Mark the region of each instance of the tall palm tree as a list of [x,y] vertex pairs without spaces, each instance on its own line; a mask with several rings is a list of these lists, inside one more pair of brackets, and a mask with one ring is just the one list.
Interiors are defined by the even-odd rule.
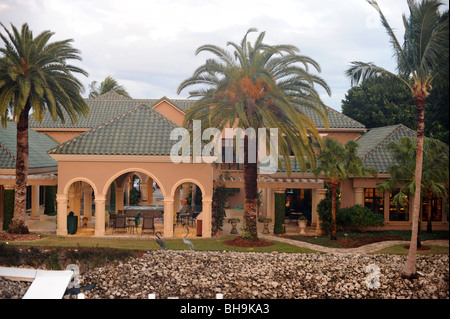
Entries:
[[[259,128],[278,128],[278,148],[284,159],[286,168],[290,173],[291,167],[290,151],[306,171],[307,162],[314,167],[315,161],[314,153],[309,140],[320,140],[315,124],[303,111],[309,109],[315,112],[327,126],[326,109],[316,89],[316,85],[323,88],[331,95],[329,88],[323,79],[310,73],[308,68],[312,67],[320,73],[319,64],[309,57],[298,54],[299,49],[291,45],[277,45],[273,46],[263,43],[265,32],[261,32],[253,44],[247,40],[248,34],[258,30],[249,29],[239,44],[228,42],[227,44],[233,48],[233,55],[220,47],[208,44],[198,48],[196,54],[206,51],[215,55],[216,59],[209,59],[195,71],[193,75],[181,83],[178,89],[178,93],[188,87],[200,85],[200,87],[190,92],[190,96],[197,99],[195,104],[186,110],[185,125],[200,119],[203,127],[213,127],[222,131],[225,127],[252,128],[257,132]],[[246,228],[242,237],[249,240],[258,240],[256,229],[257,205],[257,164],[248,160],[248,138],[246,135],[244,143],[244,183],[245,199],[244,210]],[[270,141],[268,129],[265,141]],[[276,161],[278,165],[278,153]]]
[[324,142],[321,150],[317,157],[317,166],[313,171],[316,176],[322,175],[329,179],[332,192],[332,207],[331,211],[332,219],[332,226],[331,239],[336,241],[336,192],[341,183],[351,177],[360,177],[369,175],[377,176],[377,173],[374,167],[366,167],[357,153],[358,143],[353,140],[348,141],[343,147],[337,140],[331,137],[327,137]]
[[101,82],[100,85],[97,85],[97,81],[92,81],[90,85],[89,84],[90,88],[89,98],[95,98],[99,96],[108,92],[113,91],[118,94],[125,97],[130,98],[130,96],[124,87],[118,84],[118,83],[115,79],[110,76],[107,76],[104,81]]
[[416,260],[418,220],[419,218],[423,154],[424,128],[424,105],[435,78],[445,73],[448,79],[448,65],[449,43],[448,20],[448,9],[442,16],[438,10],[442,4],[437,0],[423,0],[420,4],[412,0],[408,0],[409,18],[403,15],[403,21],[405,29],[404,42],[402,46],[381,10],[376,1],[367,1],[378,11],[383,26],[387,32],[397,61],[398,75],[372,63],[358,62],[352,62],[351,66],[347,71],[347,75],[352,79],[352,86],[368,78],[378,78],[382,75],[387,75],[402,82],[411,90],[417,106],[417,151],[415,172],[416,180],[416,186],[414,196],[414,208],[411,241],[408,257],[402,272],[402,278],[414,278],[416,274],[415,260]]
[[69,64],[69,60],[81,60],[78,50],[71,46],[72,39],[53,42],[48,42],[54,33],[49,31],[44,31],[35,37],[27,24],[23,24],[20,32],[13,24],[11,32],[2,24],[1,24],[7,35],[0,34],[4,47],[0,48],[0,115],[3,126],[7,125],[8,112],[12,113],[13,118],[17,123],[17,147],[14,216],[9,229],[10,232],[29,232],[24,223],[26,206],[26,192],[28,169],[28,119],[31,111],[36,120],[42,120],[43,114],[47,110],[55,121],[58,116],[65,123],[64,113],[75,123],[78,115],[87,115],[90,109],[79,93],[83,88],[82,84],[73,74],[81,74],[87,76],[86,72],[76,66]]
[[[389,143],[388,148],[393,156],[394,162],[389,168],[390,178],[378,184],[377,187],[383,193],[399,188],[399,192],[393,198],[394,203],[402,207],[406,204],[405,199],[414,194],[416,181],[415,175],[416,155],[416,142],[414,138],[403,137],[397,142]],[[428,202],[426,214],[427,218],[427,231],[432,232],[431,219],[431,200],[434,195],[443,198],[447,196],[446,188],[449,178],[449,170],[448,166],[449,160],[449,150],[447,144],[435,139],[425,139],[424,144],[424,155],[421,184],[421,193],[424,194]],[[420,240],[418,240],[418,247],[420,244]]]

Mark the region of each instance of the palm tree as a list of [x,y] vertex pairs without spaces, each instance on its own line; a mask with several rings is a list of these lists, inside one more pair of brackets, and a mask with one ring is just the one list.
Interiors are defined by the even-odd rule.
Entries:
[[367,1],[378,11],[383,26],[389,35],[389,39],[394,51],[394,55],[397,60],[398,75],[372,63],[352,62],[351,67],[347,70],[347,74],[351,79],[353,85],[369,78],[378,78],[382,75],[387,75],[404,83],[412,92],[417,108],[417,151],[415,171],[416,183],[413,208],[414,208],[411,241],[408,257],[402,272],[402,278],[414,278],[416,274],[415,260],[416,260],[418,220],[419,218],[423,154],[424,128],[424,105],[435,78],[445,73],[448,79],[448,62],[449,44],[448,21],[448,9],[442,16],[438,11],[442,4],[437,0],[425,0],[421,3],[417,3],[413,0],[408,0],[410,14],[409,19],[403,14],[403,21],[405,29],[404,43],[401,45],[381,10],[376,1]]
[[[388,148],[393,155],[394,163],[389,168],[390,178],[378,184],[377,188],[384,193],[399,188],[399,192],[393,198],[394,203],[401,207],[405,206],[405,199],[414,194],[416,181],[415,174],[416,143],[414,138],[403,137],[397,142],[389,143]],[[449,173],[448,162],[449,164],[448,146],[444,143],[435,139],[425,139],[424,144],[424,155],[421,184],[421,193],[424,194],[428,202],[426,214],[427,218],[427,231],[432,232],[431,217],[431,200],[434,195],[443,198],[447,196],[446,188],[449,178]],[[420,247],[420,240],[417,240],[418,247]]]
[[13,120],[17,121],[17,147],[14,216],[9,229],[10,232],[29,232],[24,223],[26,206],[26,192],[28,169],[28,122],[30,110],[36,120],[41,120],[45,111],[49,112],[54,120],[58,117],[65,123],[65,113],[74,123],[77,119],[77,114],[87,115],[90,109],[79,93],[83,87],[81,83],[73,74],[77,73],[87,76],[86,72],[75,66],[67,63],[71,60],[81,60],[78,50],[72,47],[70,39],[61,41],[49,42],[54,33],[49,31],[44,31],[34,38],[27,24],[23,24],[20,31],[12,25],[12,32],[1,24],[7,35],[0,34],[5,46],[0,49],[0,115],[4,128],[7,124],[8,112],[12,113]]
[[89,84],[90,89],[89,98],[95,98],[99,96],[108,92],[113,91],[118,94],[125,97],[130,98],[130,96],[124,87],[118,84],[118,82],[113,78],[111,76],[107,76],[104,81],[102,81],[100,85],[97,85],[97,81],[92,81],[90,85]]
[[331,210],[332,220],[332,226],[331,239],[336,241],[336,192],[341,183],[351,177],[360,177],[369,175],[377,176],[377,173],[374,167],[366,167],[361,159],[357,154],[358,143],[353,140],[348,141],[343,147],[337,140],[331,137],[327,137],[324,142],[321,150],[317,157],[317,166],[313,171],[316,176],[322,175],[329,179],[332,192],[332,206]]
[[[195,104],[186,110],[185,127],[193,120],[201,120],[203,127],[215,127],[221,131],[226,127],[237,127],[243,130],[251,127],[257,132],[259,128],[278,128],[278,147],[283,157],[287,171],[291,171],[290,151],[306,171],[307,162],[314,167],[315,161],[314,153],[309,140],[320,140],[315,124],[304,112],[309,109],[313,111],[327,124],[325,107],[316,90],[316,85],[325,89],[331,95],[329,88],[323,79],[310,73],[308,69],[311,66],[320,73],[320,67],[312,58],[298,54],[299,49],[291,45],[279,45],[271,46],[263,43],[265,32],[260,33],[254,43],[247,42],[247,35],[258,30],[249,29],[240,43],[228,42],[234,51],[232,55],[222,48],[210,44],[199,47],[196,54],[206,51],[215,55],[217,59],[209,59],[195,71],[192,76],[181,83],[178,89],[178,93],[188,87],[200,85],[196,90],[189,92],[190,96],[197,99]],[[243,233],[243,238],[249,240],[258,240],[256,229],[257,205],[257,164],[248,160],[248,146],[249,140],[246,135],[244,142],[244,184],[245,198],[244,209],[246,229]],[[266,134],[267,142],[271,139]]]

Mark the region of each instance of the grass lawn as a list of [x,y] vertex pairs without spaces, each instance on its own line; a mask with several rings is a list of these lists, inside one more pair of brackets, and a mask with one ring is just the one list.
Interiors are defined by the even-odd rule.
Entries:
[[[300,236],[289,236],[290,239],[293,239],[323,246],[335,248],[353,248],[372,243],[389,240],[402,240],[409,241],[411,237],[411,231],[389,230],[384,231],[368,231],[364,233],[356,232],[337,232],[337,240],[331,240],[329,236],[310,237]],[[421,231],[421,241],[440,239],[449,239],[449,231],[435,231],[429,234],[425,231]]]
[[[106,248],[143,251],[144,250],[160,250],[161,248],[154,239],[131,239],[109,238],[81,237],[69,237],[42,235],[42,239],[27,242],[21,241],[9,242],[9,245],[28,247],[42,247],[65,248]],[[228,246],[222,242],[236,237],[230,235],[222,238],[200,239],[188,239],[194,244],[195,250],[202,251],[228,251],[251,252],[268,252],[305,253],[314,253],[315,251],[276,241],[272,241],[274,245],[266,247],[238,247]],[[190,249],[183,243],[182,239],[164,239],[168,249],[175,250],[185,250]]]
[[[405,245],[392,245],[394,246],[387,247],[381,250],[374,252],[374,254],[393,254],[404,255],[408,254],[408,249],[404,249]],[[425,247],[428,247],[431,249],[427,250],[418,250],[417,253],[419,255],[443,254],[449,254],[449,247],[439,246],[428,245]]]

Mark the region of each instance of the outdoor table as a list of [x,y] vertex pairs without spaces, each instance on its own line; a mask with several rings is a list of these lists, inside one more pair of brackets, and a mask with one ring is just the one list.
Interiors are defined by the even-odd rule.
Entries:
[[192,215],[188,213],[184,213],[180,212],[178,216],[181,223],[183,224],[184,219],[185,221],[186,222],[184,223],[189,224],[189,221],[192,221],[192,225],[193,223]]

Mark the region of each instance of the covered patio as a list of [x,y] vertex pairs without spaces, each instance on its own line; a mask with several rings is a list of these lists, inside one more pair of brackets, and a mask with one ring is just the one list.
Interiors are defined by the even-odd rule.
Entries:
[[[171,161],[170,152],[172,145],[176,142],[170,139],[170,131],[178,126],[147,105],[140,105],[109,122],[87,131],[63,143],[49,151],[49,155],[58,162],[58,189],[56,198],[58,216],[57,235],[67,235],[67,215],[71,212],[80,217],[81,198],[83,198],[83,216],[94,221],[94,236],[105,236],[109,212],[122,210],[128,196],[130,176],[139,174],[143,206],[161,205],[163,212],[163,234],[165,238],[173,237],[176,214],[181,208],[180,194],[184,184],[193,183],[200,189],[202,196],[202,209],[196,220],[202,220],[202,237],[211,237],[211,209],[213,189],[213,164],[201,163],[182,163],[176,164]],[[161,193],[161,203],[154,203],[152,198],[153,180],[157,184]],[[114,211],[109,207],[112,185],[114,185],[115,205]]]

